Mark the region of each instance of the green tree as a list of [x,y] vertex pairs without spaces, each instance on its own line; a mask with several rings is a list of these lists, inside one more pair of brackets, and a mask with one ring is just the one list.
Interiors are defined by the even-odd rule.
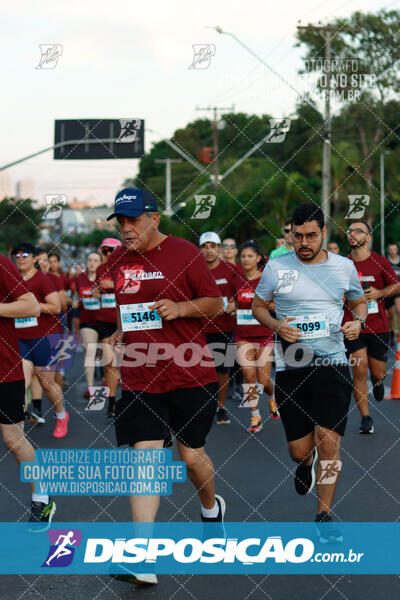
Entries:
[[31,199],[18,200],[11,198],[5,198],[0,203],[0,251],[9,254],[16,243],[26,241],[35,244],[38,240],[40,236],[40,227],[43,211],[34,209]]

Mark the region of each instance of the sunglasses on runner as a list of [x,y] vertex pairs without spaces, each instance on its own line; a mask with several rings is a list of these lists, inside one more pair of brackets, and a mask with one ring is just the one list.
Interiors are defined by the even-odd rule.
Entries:
[[222,247],[225,248],[229,248],[233,249],[236,248],[236,244],[222,244]]
[[106,254],[111,253],[113,252],[114,248],[108,247],[104,247],[100,249],[103,254],[106,253]]
[[367,234],[370,232],[366,231],[365,231],[359,228],[352,228],[354,229],[349,229],[346,231],[346,235],[348,236],[354,233],[359,234],[364,233],[362,234]]
[[13,255],[17,258],[26,258],[30,256],[30,253],[26,252],[18,252]]
[[289,228],[285,228],[283,229],[284,233],[288,233],[287,234],[291,232],[291,229]]

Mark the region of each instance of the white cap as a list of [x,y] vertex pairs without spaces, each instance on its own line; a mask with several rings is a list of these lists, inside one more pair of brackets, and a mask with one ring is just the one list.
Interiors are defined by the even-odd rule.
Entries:
[[207,242],[211,242],[216,244],[221,245],[221,240],[218,234],[214,232],[204,232],[200,237],[199,242],[199,246],[201,246],[205,243]]

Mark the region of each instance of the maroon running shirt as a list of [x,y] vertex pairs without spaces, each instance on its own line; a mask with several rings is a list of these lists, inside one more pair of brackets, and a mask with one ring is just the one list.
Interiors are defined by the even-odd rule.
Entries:
[[249,280],[243,276],[241,277],[237,276],[234,280],[235,293],[237,304],[236,318],[237,322],[235,333],[235,337],[236,341],[241,340],[250,340],[254,338],[273,338],[274,334],[272,330],[258,323],[248,324],[244,324],[247,316],[250,322],[255,320],[248,311],[251,311],[252,303],[254,298],[254,294],[261,277],[261,275],[255,279]]
[[[48,271],[46,274],[50,279],[53,283],[55,287],[57,292],[64,291],[64,285],[62,277]],[[60,319],[60,315],[52,314],[50,316],[53,324],[52,333],[62,334],[63,332],[62,324]]]
[[[210,270],[210,272],[213,277],[224,300],[224,306],[228,302],[230,298],[234,296],[235,290],[233,283],[234,278],[237,276],[237,271],[234,265],[221,260],[220,264],[215,268]],[[218,332],[233,332],[235,325],[235,318],[231,315],[225,313],[211,319],[203,319],[203,323],[205,333]]]
[[80,322],[95,325],[98,318],[100,303],[100,299],[92,297],[92,291],[96,286],[96,281],[90,281],[86,272],[80,274],[76,279],[76,288],[79,295],[81,311],[80,312]]
[[[371,252],[370,257],[363,261],[354,261],[349,254],[348,258],[353,261],[355,266],[362,286],[367,282],[373,287],[380,290],[390,285],[399,283],[399,281],[388,259],[377,253]],[[366,322],[366,329],[360,333],[380,333],[387,332],[389,329],[387,316],[385,308],[385,298],[380,298],[376,301],[368,304],[368,316]],[[345,304],[343,324],[354,319],[349,308]]]
[[[13,318],[0,317],[0,383],[10,382],[23,380],[24,376],[22,366],[22,359],[19,350],[18,340]],[[9,259],[0,254],[0,303],[9,303],[14,301],[24,294],[29,292],[28,288],[14,264]]]
[[[162,393],[178,389],[198,387],[217,381],[215,369],[206,341],[201,319],[187,318],[155,321],[156,316],[149,311],[142,312],[141,303],[153,303],[160,299],[169,299],[175,302],[182,302],[204,297],[221,297],[220,292],[203,257],[196,246],[185,240],[172,236],[168,236],[157,247],[145,253],[131,252],[124,247],[117,248],[108,259],[115,287],[118,308],[126,319],[139,320],[140,324],[133,322],[127,326],[136,327],[162,325],[162,327],[127,331],[124,338],[127,345],[121,365],[122,390],[145,391],[152,393]],[[164,359],[155,356],[155,352],[163,353],[160,343],[165,345],[165,352],[172,356]],[[142,344],[142,350],[134,350],[130,343]],[[143,366],[134,366],[139,356]],[[149,351],[149,344],[153,344],[153,350]],[[128,309],[125,305],[137,305]]]
[[[53,317],[58,315],[53,315],[41,313],[39,317],[36,320],[37,324],[27,327],[21,327],[22,323],[16,322],[17,335],[19,339],[24,339],[26,340],[45,337],[51,334],[59,333],[59,318],[57,322]],[[49,294],[57,291],[50,277],[37,270],[33,277],[24,281],[27,287],[35,296],[39,303],[45,303],[45,297]]]
[[116,307],[115,290],[111,288],[106,288],[101,285],[103,281],[113,281],[110,272],[110,256],[107,263],[104,263],[99,266],[96,271],[96,283],[99,287],[101,296],[100,301],[101,306],[97,315],[97,320],[110,323],[116,323]]

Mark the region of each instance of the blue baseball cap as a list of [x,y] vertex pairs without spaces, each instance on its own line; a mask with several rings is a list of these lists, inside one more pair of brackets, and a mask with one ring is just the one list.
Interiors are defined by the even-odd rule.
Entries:
[[107,221],[119,215],[122,215],[130,217],[137,217],[146,212],[158,212],[158,209],[156,201],[153,195],[146,190],[138,188],[125,188],[116,195],[114,206],[114,213],[107,217]]

